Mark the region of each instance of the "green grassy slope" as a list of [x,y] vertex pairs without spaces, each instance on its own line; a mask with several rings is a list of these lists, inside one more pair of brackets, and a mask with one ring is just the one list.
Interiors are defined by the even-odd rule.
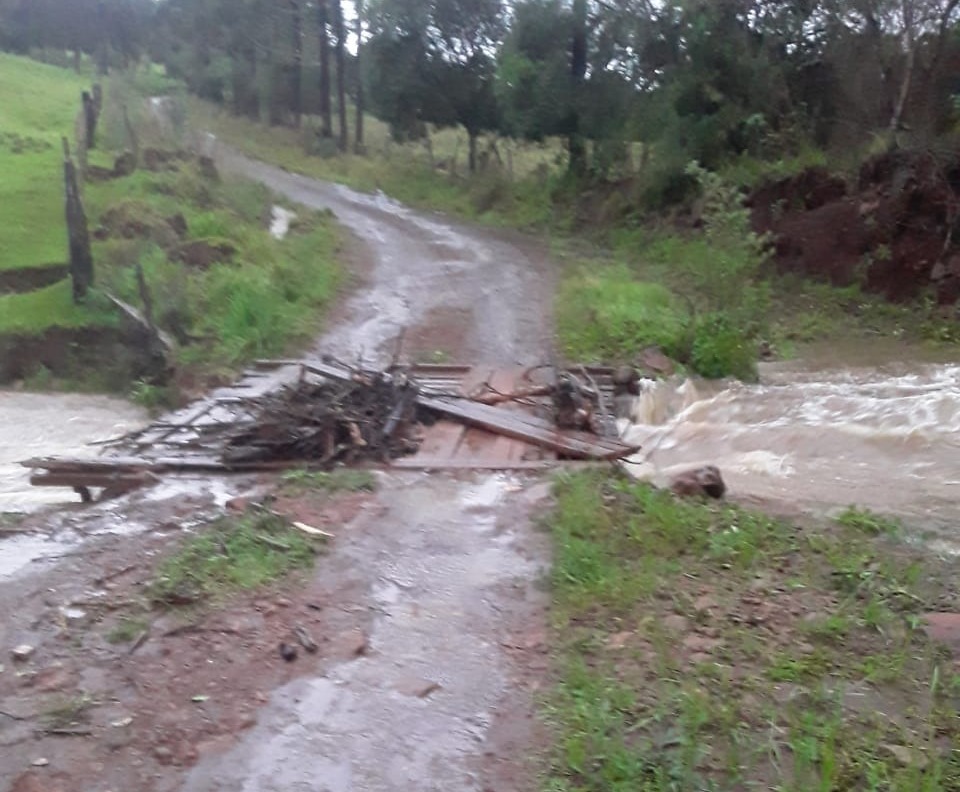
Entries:
[[88,86],[86,79],[69,71],[14,56],[0,53],[0,163],[0,205],[4,210],[3,224],[0,228],[0,269],[39,265],[61,261],[65,258],[67,242],[63,219],[61,136],[73,137],[74,119],[79,109],[81,91]]

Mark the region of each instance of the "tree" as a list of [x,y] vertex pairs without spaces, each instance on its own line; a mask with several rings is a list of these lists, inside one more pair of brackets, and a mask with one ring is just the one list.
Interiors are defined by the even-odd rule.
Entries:
[[320,134],[324,138],[332,138],[332,121],[330,91],[329,24],[329,17],[328,0],[317,0],[318,37],[319,45],[320,71],[320,104],[321,126]]
[[372,20],[372,35],[367,48],[372,97],[379,115],[389,122],[396,137],[420,136],[426,123],[441,125],[461,124],[468,133],[471,171],[477,168],[477,140],[483,131],[496,128],[498,122],[497,105],[494,90],[496,69],[493,54],[506,29],[502,0],[380,0]]
[[341,152],[346,152],[348,145],[348,134],[346,92],[345,46],[346,28],[341,0],[335,0],[335,55],[337,71],[337,87],[339,126],[339,132],[338,145]]
[[586,169],[586,151],[581,128],[580,107],[587,69],[587,0],[573,0],[572,30],[571,37],[571,87],[570,130],[568,136],[569,169],[572,174],[582,176]]
[[355,62],[355,102],[356,106],[355,135],[355,153],[361,153],[364,145],[364,114],[365,110],[364,99],[364,88],[363,65],[361,61],[361,53],[364,47],[363,40],[363,25],[364,5],[363,0],[355,0],[356,25],[355,32],[357,40]]
[[293,53],[293,63],[291,75],[291,90],[293,105],[292,109],[296,126],[300,127],[302,111],[302,83],[303,61],[303,26],[300,0],[288,0],[291,17],[291,42]]

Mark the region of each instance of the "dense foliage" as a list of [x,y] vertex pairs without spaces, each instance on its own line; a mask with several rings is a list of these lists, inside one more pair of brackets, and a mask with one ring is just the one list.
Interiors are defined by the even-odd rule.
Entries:
[[[430,124],[463,126],[473,143],[484,130],[533,139],[556,135],[567,137],[570,168],[597,176],[614,175],[641,150],[644,165],[651,150],[651,197],[667,202],[692,185],[682,170],[693,159],[712,169],[743,156],[774,160],[794,156],[808,147],[859,147],[877,133],[932,137],[949,130],[954,122],[959,0],[649,0],[375,0],[365,3],[340,0],[13,0],[0,0],[0,46],[21,51],[42,48],[95,55],[104,63],[135,57],[146,49],[200,95],[275,124],[298,124],[304,113],[320,115],[319,137],[334,138],[330,109],[366,95],[375,114],[389,122],[398,138],[417,137]],[[337,143],[346,148],[347,116],[343,107]]]

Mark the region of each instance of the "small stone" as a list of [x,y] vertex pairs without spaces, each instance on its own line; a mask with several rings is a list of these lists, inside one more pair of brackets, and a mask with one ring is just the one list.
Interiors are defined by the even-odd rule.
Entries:
[[283,642],[279,644],[278,651],[283,660],[290,662],[294,661],[297,657],[297,652],[296,648],[289,644]]
[[287,608],[291,607],[292,603],[289,599],[284,598],[280,598],[276,600],[276,604],[278,607]]
[[88,621],[88,613],[82,609],[74,607],[61,607],[60,611],[66,627],[77,627],[82,626]]
[[20,662],[24,662],[30,658],[35,652],[35,647],[27,644],[23,644],[16,647],[11,651],[11,655],[14,661]]
[[352,657],[358,657],[366,654],[369,649],[369,645],[367,637],[359,630],[351,630],[341,635],[338,642],[340,650],[345,654]]
[[225,505],[227,510],[236,513],[242,513],[248,510],[250,503],[249,498],[240,497],[236,497],[227,501]]
[[153,751],[154,756],[161,764],[167,764],[171,762],[173,757],[172,751],[168,748],[164,746],[156,746]]
[[913,767],[922,770],[928,765],[928,758],[920,751],[916,749],[912,749],[906,746],[893,744],[883,744],[883,748],[900,764],[905,767]]
[[32,766],[39,767],[45,767],[50,764],[49,759],[44,757],[40,757],[32,761]]
[[71,679],[71,673],[60,664],[56,664],[38,672],[31,682],[40,692],[54,692],[62,689],[70,683]]
[[689,651],[696,653],[706,653],[711,651],[717,647],[721,643],[717,640],[696,634],[691,634],[684,637],[682,642],[683,646]]
[[930,639],[936,642],[947,645],[955,657],[960,657],[960,613],[940,612],[928,613],[923,617],[924,629]]
[[425,698],[442,687],[440,684],[432,681],[418,678],[410,678],[402,680],[395,685],[395,689],[404,695],[420,698]]
[[699,612],[707,612],[718,607],[716,599],[709,595],[704,595],[697,598],[694,602],[695,609]]
[[689,622],[687,618],[677,614],[672,614],[662,619],[663,626],[669,630],[677,632],[685,632],[689,626]]
[[607,649],[622,649],[633,635],[633,633],[629,631],[621,631],[608,637],[606,643]]

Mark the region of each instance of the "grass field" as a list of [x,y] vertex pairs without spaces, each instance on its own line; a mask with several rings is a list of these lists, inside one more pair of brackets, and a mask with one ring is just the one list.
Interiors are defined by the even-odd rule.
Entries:
[[32,266],[61,262],[65,259],[67,243],[63,219],[61,135],[73,139],[74,119],[79,109],[81,90],[89,88],[88,80],[73,72],[6,54],[0,53],[0,165],[0,206],[4,206],[4,221],[0,236],[0,269]]
[[[212,178],[187,157],[163,172],[136,171],[132,176],[84,185],[84,202],[91,231],[112,218],[94,243],[95,285],[85,305],[73,305],[69,280],[39,290],[0,295],[0,333],[35,336],[50,328],[76,328],[116,323],[117,316],[103,295],[105,290],[143,308],[135,264],[140,264],[152,298],[157,323],[177,339],[176,363],[188,382],[195,384],[224,377],[250,357],[283,353],[316,332],[323,313],[343,278],[335,257],[340,238],[331,217],[302,210],[286,239],[274,240],[266,230],[274,197],[264,187],[247,182]],[[0,232],[0,269],[65,261],[67,252],[62,190],[61,136],[74,137],[74,120],[86,80],[68,70],[17,57],[0,54],[0,94],[5,98],[0,113],[0,203],[8,212]],[[178,140],[142,99],[141,92],[169,86],[152,72],[139,77],[115,76],[105,82],[98,148],[91,153],[89,162],[108,167],[127,141],[122,109],[125,105],[139,130],[141,147],[175,148]],[[228,250],[222,258],[192,265],[183,249]]]
[[66,328],[76,328],[91,325],[109,325],[116,320],[115,314],[108,305],[94,299],[83,305],[73,303],[71,285],[68,279],[44,288],[20,294],[0,295],[0,331],[19,334],[33,334],[51,327]]
[[863,510],[849,509],[834,521],[797,525],[736,507],[689,502],[600,471],[563,476],[556,485],[557,507],[548,520],[556,540],[551,619],[555,685],[545,704],[556,741],[546,788],[552,792],[731,792],[735,790],[941,792],[960,789],[960,721],[957,717],[960,677],[946,650],[933,644],[923,630],[923,612],[957,608],[957,559],[937,559],[906,540],[898,523]]

